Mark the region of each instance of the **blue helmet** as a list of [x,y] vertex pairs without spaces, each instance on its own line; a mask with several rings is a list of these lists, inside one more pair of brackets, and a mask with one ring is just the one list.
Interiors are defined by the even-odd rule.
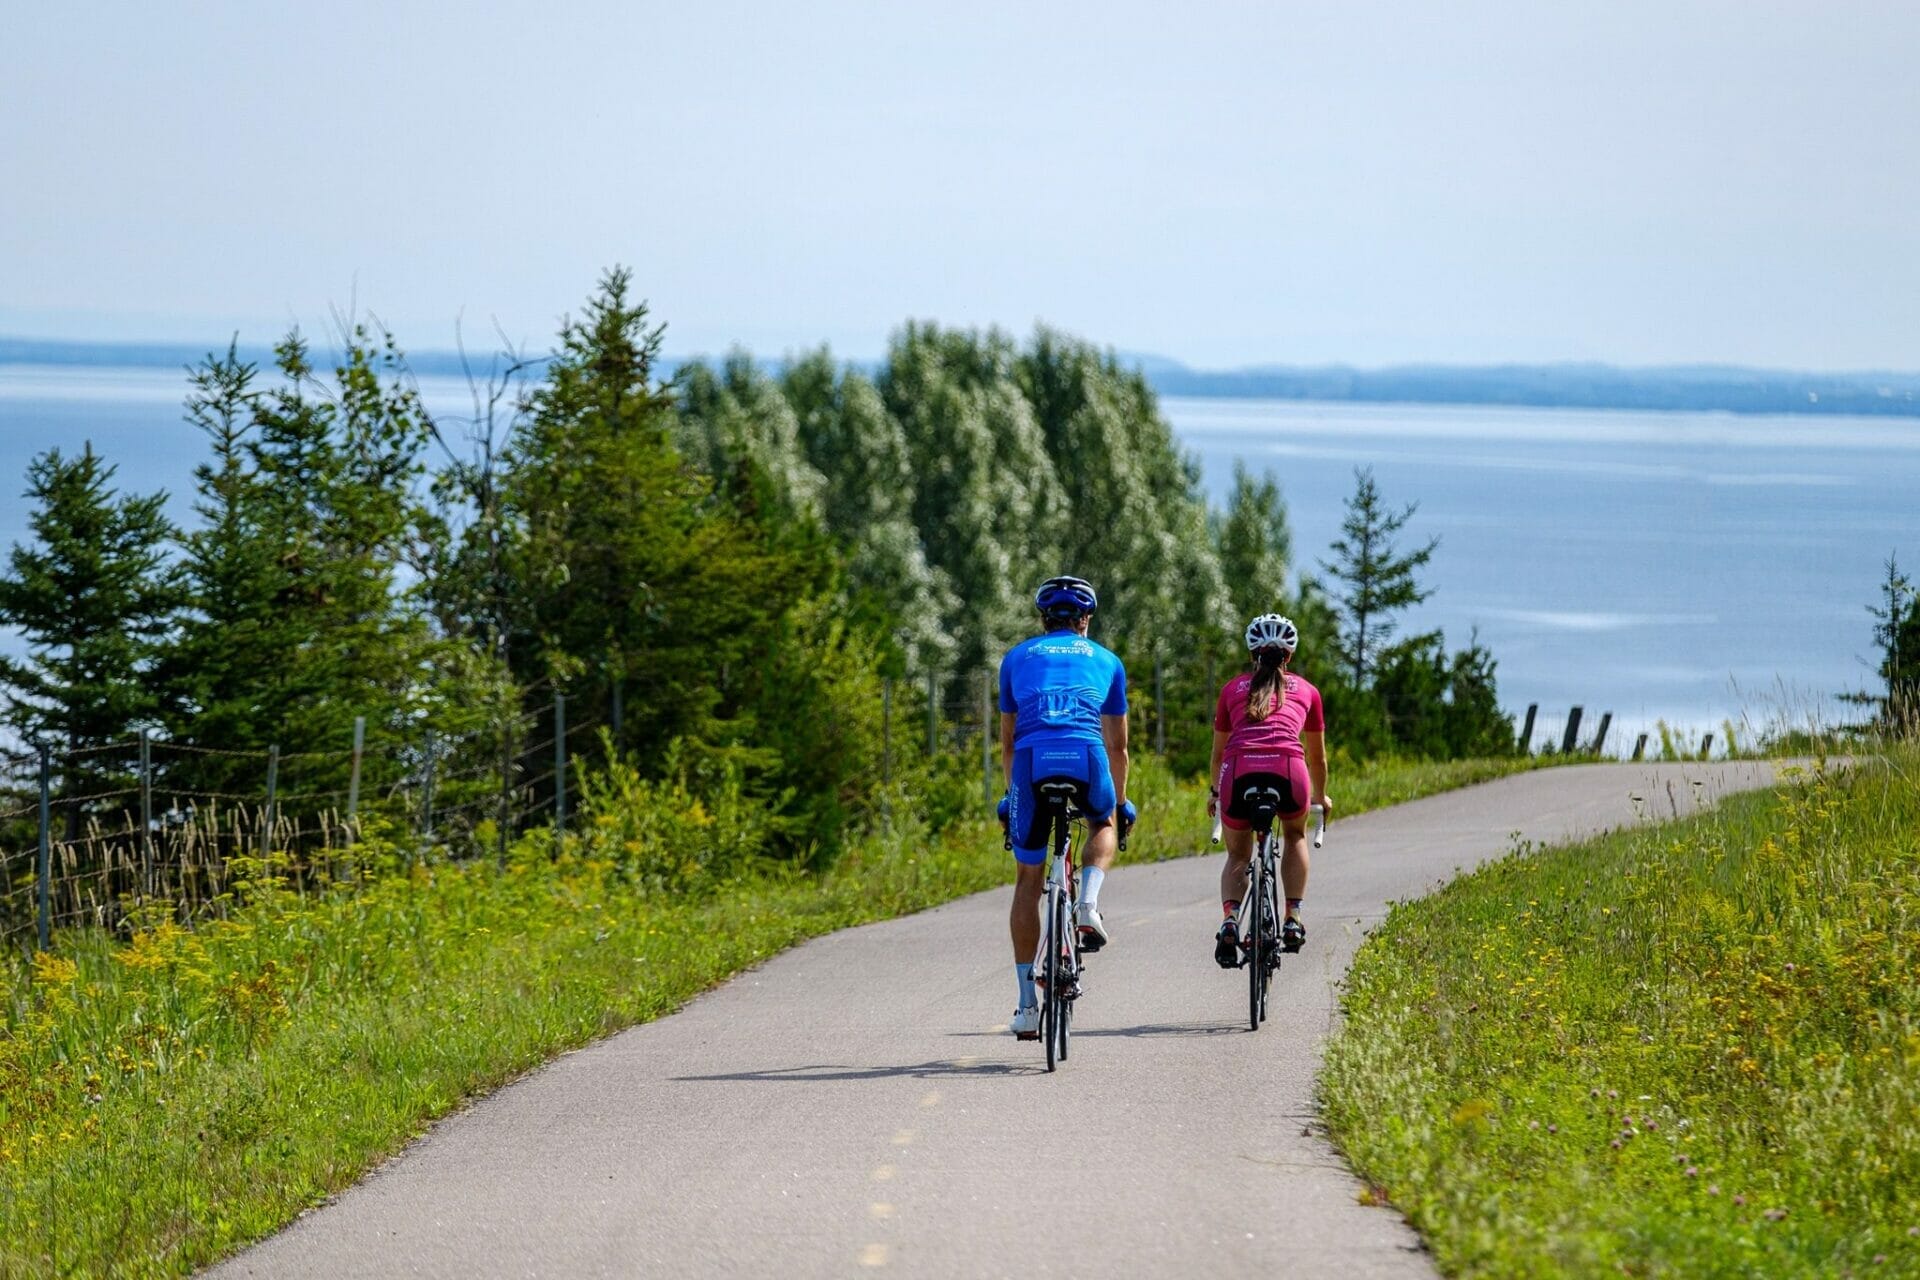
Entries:
[[1036,609],[1046,618],[1060,620],[1073,619],[1094,612],[1097,607],[1097,596],[1092,585],[1080,578],[1069,576],[1059,576],[1048,579],[1039,586],[1034,599]]

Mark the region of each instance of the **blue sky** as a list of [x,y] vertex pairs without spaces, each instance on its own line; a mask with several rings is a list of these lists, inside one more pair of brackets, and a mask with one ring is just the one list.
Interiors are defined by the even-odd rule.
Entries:
[[485,341],[494,323],[539,349],[608,263],[630,263],[680,353],[744,343],[767,355],[826,340],[848,356],[873,355],[905,317],[1025,329],[1042,319],[1127,350],[1164,353],[1194,364],[1600,359],[1633,364],[1715,360],[1804,368],[1920,367],[1920,7],[1897,4],[1478,3],[1044,4],[406,4],[340,0],[324,7],[224,3],[14,7],[0,55],[0,333],[216,341],[232,330],[263,341],[294,320],[319,329],[333,306],[370,308],[415,349]]

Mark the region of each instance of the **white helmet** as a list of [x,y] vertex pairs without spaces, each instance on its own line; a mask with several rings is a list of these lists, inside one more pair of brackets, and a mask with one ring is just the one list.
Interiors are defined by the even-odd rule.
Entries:
[[1257,652],[1266,648],[1280,648],[1291,654],[1298,645],[1298,632],[1294,622],[1281,615],[1269,613],[1257,617],[1250,622],[1245,633],[1246,645],[1250,652]]

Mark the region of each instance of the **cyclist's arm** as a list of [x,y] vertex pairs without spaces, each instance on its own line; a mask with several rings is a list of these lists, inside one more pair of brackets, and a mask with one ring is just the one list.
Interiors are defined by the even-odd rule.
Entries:
[[1002,711],[1000,715],[1000,744],[1003,769],[1003,782],[1010,788],[1011,772],[1015,749],[1014,742],[1017,713]]
[[1215,728],[1212,737],[1212,746],[1207,775],[1210,789],[1217,787],[1220,772],[1224,757],[1224,750],[1230,739],[1230,732]]
[[1303,731],[1300,736],[1305,756],[1313,797],[1312,802],[1330,807],[1327,796],[1327,762],[1324,731]]
[[1128,739],[1128,719],[1126,714],[1101,716],[1101,729],[1115,790],[1116,805],[1123,805],[1127,798],[1127,787],[1129,768]]

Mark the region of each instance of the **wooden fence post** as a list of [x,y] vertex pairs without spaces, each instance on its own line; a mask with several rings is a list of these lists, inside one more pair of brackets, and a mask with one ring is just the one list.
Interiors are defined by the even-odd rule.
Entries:
[[555,794],[554,827],[556,850],[564,839],[566,820],[566,770],[567,762],[564,694],[556,692],[553,701],[555,768]]
[[1520,732],[1518,743],[1518,749],[1523,754],[1530,754],[1538,707],[1538,703],[1531,703],[1528,707],[1525,714],[1523,727]]
[[357,816],[364,750],[366,721],[364,716],[356,716],[353,723],[352,752],[348,798],[348,823],[357,822]]
[[151,745],[150,731],[142,729],[140,735],[140,777],[142,830],[140,848],[141,857],[139,895],[143,900],[153,894],[153,835]]
[[509,828],[511,824],[511,803],[513,748],[513,719],[510,713],[504,724],[502,734],[500,787],[497,808],[496,862],[499,870],[505,871]]
[[269,747],[266,806],[263,816],[260,853],[264,857],[270,852],[274,829],[277,824],[277,788],[280,752],[277,743]]
[[435,780],[437,743],[433,731],[427,730],[425,737],[425,770],[423,794],[423,837],[430,839],[433,833],[433,805]]
[[1642,761],[1649,738],[1647,733],[1643,732],[1638,735],[1631,759],[1637,762]]
[[1603,713],[1592,747],[1593,752],[1597,755],[1603,752],[1604,744],[1608,734],[1613,713],[1609,711]]
[[1563,754],[1571,754],[1575,749],[1577,741],[1577,736],[1584,708],[1575,705],[1570,710],[1563,738],[1561,750]]
[[39,764],[38,848],[36,870],[37,938],[39,951],[50,950],[51,813],[50,808],[51,778],[51,754],[49,744],[42,742],[38,744]]

